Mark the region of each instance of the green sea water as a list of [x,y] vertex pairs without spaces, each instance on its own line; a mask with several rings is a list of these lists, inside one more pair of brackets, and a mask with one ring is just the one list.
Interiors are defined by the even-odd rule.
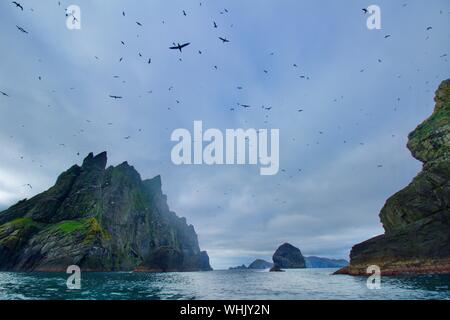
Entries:
[[223,271],[180,273],[81,273],[81,290],[68,290],[66,283],[68,275],[63,273],[14,273],[4,272],[0,273],[0,300],[23,299],[63,299],[76,300],[80,299],[113,300],[133,300],[188,299],[200,300],[205,299],[258,299],[262,300],[281,299],[450,299],[450,275],[405,276],[401,277],[382,277],[380,289],[371,290],[367,288],[366,278],[341,275],[331,275],[335,269],[301,269],[278,273],[271,273],[267,271]]

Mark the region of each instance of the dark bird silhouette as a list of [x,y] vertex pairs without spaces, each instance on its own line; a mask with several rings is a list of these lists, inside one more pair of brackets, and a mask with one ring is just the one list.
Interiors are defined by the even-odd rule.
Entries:
[[224,43],[231,42],[229,40],[225,38],[219,37],[220,40]]
[[10,96],[6,93],[2,91],[0,91],[0,95],[1,94],[4,96],[8,97]]
[[362,9],[362,10],[364,14],[367,14],[368,12],[369,11],[365,8]]
[[110,98],[117,99],[122,99],[123,97],[122,96],[110,95],[109,96]]
[[251,106],[249,105],[244,104],[240,104],[240,106],[242,106],[244,108],[251,108]]
[[433,29],[430,25],[429,28],[428,26],[426,30],[428,31]]
[[385,38],[386,39],[392,36],[390,35],[385,35],[384,39]]
[[169,49],[174,50],[180,50],[178,51],[182,52],[182,49],[187,46],[191,44],[189,43],[185,43],[181,45],[179,43],[176,45],[175,46],[175,42],[172,47],[169,47]]
[[24,10],[23,6],[19,3],[15,1],[13,1],[12,4],[17,5],[15,6],[19,8],[23,11]]
[[137,25],[142,27],[142,24],[140,22],[136,22]]
[[218,26],[215,21],[213,22],[214,28],[218,28]]
[[21,31],[23,33],[28,34],[28,32],[24,29],[21,27],[16,25],[16,26],[20,32]]
[[183,15],[186,16],[188,15],[186,13],[184,9],[183,11]]

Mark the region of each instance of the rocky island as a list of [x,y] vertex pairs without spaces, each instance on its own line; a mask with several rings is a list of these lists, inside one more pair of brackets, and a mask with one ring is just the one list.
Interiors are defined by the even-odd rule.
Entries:
[[435,100],[435,106],[433,114],[409,135],[408,147],[414,157],[423,163],[423,169],[408,186],[388,199],[380,214],[380,218],[386,233],[356,245],[352,248],[350,256],[351,260],[349,266],[336,273],[356,275],[365,275],[367,267],[371,265],[378,265],[383,275],[434,273],[450,273],[450,100],[450,78],[442,83],[436,93]]
[[6,210],[0,213],[0,271],[32,271],[65,272],[68,265],[78,265],[82,271],[204,271],[211,270],[207,253],[200,250],[194,227],[168,209],[166,196],[162,193],[160,176],[147,180],[142,180],[138,172],[126,162],[115,167],[111,166],[106,169],[107,155],[105,151],[95,156],[91,153],[84,160],[82,166],[75,165],[60,175],[53,187],[29,200],[25,199]]
[[276,250],[272,257],[274,264],[270,271],[274,272],[278,272],[284,269],[291,269],[306,268],[306,263],[304,258],[299,248],[295,247],[288,243],[284,243]]

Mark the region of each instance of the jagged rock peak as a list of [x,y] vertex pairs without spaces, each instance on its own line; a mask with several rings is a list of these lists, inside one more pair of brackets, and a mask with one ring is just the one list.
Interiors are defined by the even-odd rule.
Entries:
[[88,155],[83,161],[82,167],[84,168],[91,167],[96,167],[104,169],[106,167],[107,161],[107,152],[102,152],[95,156],[92,152],[88,154]]

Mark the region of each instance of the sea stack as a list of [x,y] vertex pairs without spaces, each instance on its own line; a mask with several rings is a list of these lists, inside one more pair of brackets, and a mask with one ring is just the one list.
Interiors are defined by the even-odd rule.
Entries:
[[274,265],[270,271],[280,271],[280,269],[291,269],[306,268],[305,260],[299,248],[297,248],[288,243],[285,243],[279,247],[274,254],[272,258],[273,258]]
[[439,86],[435,98],[435,106],[433,114],[409,135],[408,147],[414,157],[423,163],[423,169],[408,186],[388,199],[380,214],[380,218],[386,233],[356,245],[352,248],[350,256],[351,260],[349,266],[338,271],[337,273],[356,275],[365,275],[367,267],[371,265],[379,265],[382,275],[438,273],[450,273],[450,121],[450,78]]
[[147,180],[142,180],[138,172],[126,162],[114,167],[106,167],[108,155],[104,152],[95,156],[91,153],[85,159],[81,166],[75,165],[60,175],[53,187],[29,200],[25,199],[8,209],[0,213],[0,271],[38,271],[65,272],[68,266],[77,265],[84,271],[190,271],[211,270],[207,253],[200,251],[196,234],[193,226],[187,224],[185,218],[181,218],[169,210],[166,197],[162,192],[160,176]]

